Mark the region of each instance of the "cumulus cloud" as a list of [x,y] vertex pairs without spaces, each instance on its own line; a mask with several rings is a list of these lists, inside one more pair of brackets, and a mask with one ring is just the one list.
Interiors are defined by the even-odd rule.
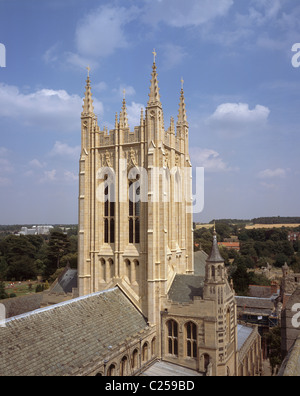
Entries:
[[228,136],[236,137],[260,127],[265,127],[266,123],[267,123],[270,112],[269,108],[261,105],[256,105],[254,109],[250,109],[248,104],[242,103],[224,103],[219,105],[215,111],[207,120],[207,125],[222,133],[224,133]]
[[[82,110],[83,98],[77,95],[72,95],[63,90],[42,89],[34,92],[25,94],[20,91],[18,87],[0,83],[0,117],[8,117],[18,121],[23,125],[32,126],[36,126],[41,130],[71,131],[78,130],[78,115]],[[102,103],[94,99],[95,114],[103,114],[103,107]]]
[[203,149],[196,147],[191,147],[189,151],[190,151],[190,155],[193,166],[204,167],[205,171],[212,172],[222,172],[232,170],[223,160],[218,152],[214,150],[210,149]]
[[129,47],[129,41],[126,36],[124,29],[124,27],[136,17],[137,13],[137,8],[135,7],[128,8],[107,6],[102,6],[86,15],[78,24],[75,35],[76,46],[79,54],[92,57],[105,57],[114,53],[117,49]]
[[56,141],[53,148],[50,153],[51,158],[52,157],[56,156],[74,158],[79,158],[80,152],[80,146],[75,146],[73,147],[65,143],[59,142],[61,141]]
[[285,177],[287,172],[286,170],[281,168],[276,168],[278,169],[266,169],[258,173],[258,177],[261,179],[270,179],[279,178],[283,178]]

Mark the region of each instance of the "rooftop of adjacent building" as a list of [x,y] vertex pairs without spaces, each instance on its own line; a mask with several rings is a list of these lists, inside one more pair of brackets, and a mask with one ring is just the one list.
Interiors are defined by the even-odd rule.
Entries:
[[118,287],[108,290],[81,297],[14,317],[5,320],[5,327],[1,328],[0,369],[0,375],[5,376],[15,375],[30,376],[49,375],[53,376],[74,375],[96,359],[103,359],[107,353],[109,346],[116,347],[127,339],[133,337],[139,337],[144,332],[150,331],[145,317],[134,306]]

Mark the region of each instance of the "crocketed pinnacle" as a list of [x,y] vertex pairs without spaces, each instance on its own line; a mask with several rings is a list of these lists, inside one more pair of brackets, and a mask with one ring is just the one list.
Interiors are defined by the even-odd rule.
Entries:
[[181,89],[179,108],[178,119],[178,125],[188,125],[186,111],[184,94],[183,85]]
[[125,97],[123,98],[122,109],[120,113],[120,126],[124,128],[128,128],[129,127],[128,120],[128,116],[127,112],[126,101]]
[[152,68],[153,68],[152,75],[150,90],[149,97],[148,106],[157,106],[155,105],[161,106],[159,90],[158,83],[158,79],[156,66],[155,59]]
[[94,110],[92,96],[91,90],[90,79],[89,74],[86,81],[86,88],[84,100],[82,116],[94,115]]

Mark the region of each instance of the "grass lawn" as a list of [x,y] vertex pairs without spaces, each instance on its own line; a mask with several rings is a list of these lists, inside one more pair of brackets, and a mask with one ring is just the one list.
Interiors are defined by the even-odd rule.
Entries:
[[35,293],[35,289],[38,282],[36,281],[28,281],[20,282],[17,281],[13,282],[4,282],[5,284],[5,290],[8,295],[12,293],[14,293],[17,297]]

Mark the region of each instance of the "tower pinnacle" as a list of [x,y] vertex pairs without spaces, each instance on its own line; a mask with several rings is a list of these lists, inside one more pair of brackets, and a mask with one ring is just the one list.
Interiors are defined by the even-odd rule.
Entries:
[[89,66],[87,67],[88,73],[88,74],[86,82],[86,88],[84,100],[82,116],[94,115],[94,110],[92,96],[91,89],[89,71],[90,73],[90,68]]
[[186,113],[185,100],[183,87],[184,81],[182,77],[181,82],[181,86],[180,101],[179,106],[178,121],[178,125],[182,125],[188,126],[187,117]]
[[152,68],[153,69],[152,74],[150,90],[149,97],[148,106],[157,106],[157,105],[161,107],[160,97],[159,93],[158,80],[156,65],[156,58],[157,54],[154,49],[153,53],[154,57],[154,60]]

